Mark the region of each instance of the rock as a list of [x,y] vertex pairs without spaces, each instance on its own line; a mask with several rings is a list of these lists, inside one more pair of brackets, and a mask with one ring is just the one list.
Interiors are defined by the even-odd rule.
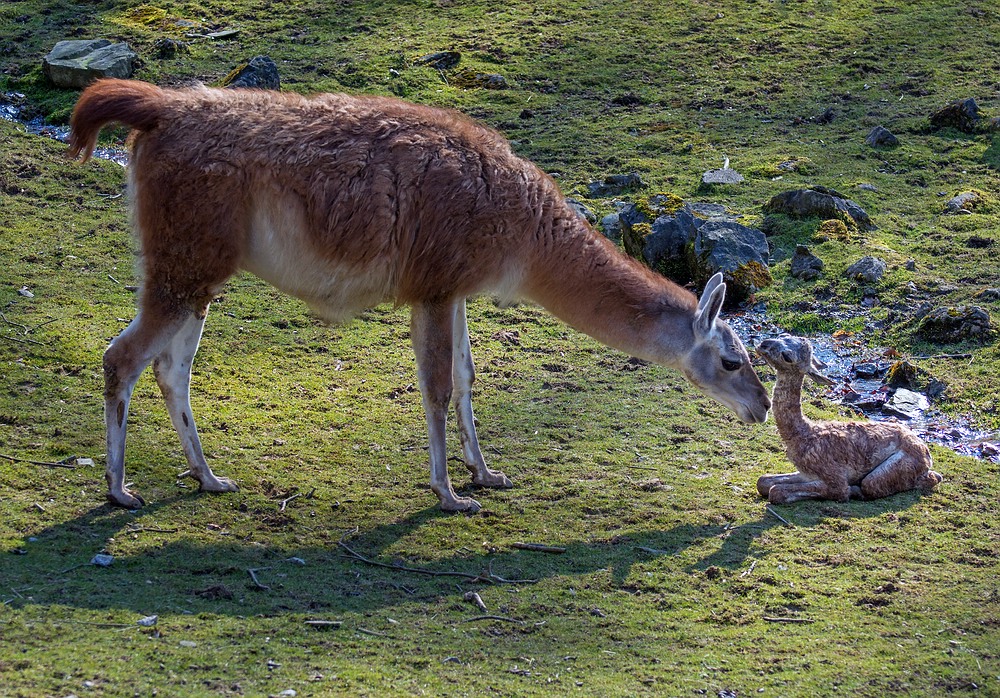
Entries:
[[619,242],[622,237],[622,226],[619,213],[612,213],[603,217],[599,226],[602,233],[609,239],[615,242]]
[[866,142],[869,146],[878,148],[881,147],[895,147],[899,145],[899,139],[887,129],[881,126],[876,126],[871,130],[866,138]]
[[781,213],[793,218],[804,218],[841,219],[845,216],[863,230],[874,230],[876,227],[862,207],[855,202],[844,197],[836,191],[819,186],[808,189],[793,190],[774,196],[764,207],[765,213]]
[[173,59],[180,53],[189,53],[188,46],[183,42],[169,38],[161,38],[155,43],[153,47],[156,57],[162,59]]
[[978,105],[972,97],[962,100],[955,101],[930,115],[929,120],[932,127],[937,128],[951,127],[967,133],[975,132],[979,119],[979,112]]
[[996,301],[1000,300],[1000,288],[987,288],[981,292],[977,297],[985,301]]
[[441,51],[428,54],[422,56],[414,61],[418,64],[426,65],[439,70],[448,70],[454,68],[460,63],[461,57],[461,53],[457,51],[452,50],[448,51]]
[[829,219],[821,223],[814,237],[814,241],[819,242],[825,242],[832,239],[842,241],[849,241],[851,237],[850,231],[845,222],[839,219]]
[[634,172],[629,174],[607,175],[602,182],[593,181],[588,184],[588,198],[602,198],[619,195],[628,191],[644,187],[645,185],[638,173]]
[[915,271],[917,267],[915,260],[906,260],[904,267],[907,271]]
[[501,90],[508,89],[510,85],[504,76],[498,74],[482,73],[474,70],[470,68],[466,68],[453,75],[450,80],[451,84],[461,88],[476,88],[492,90]]
[[883,260],[870,256],[866,256],[853,264],[846,270],[845,275],[852,280],[867,283],[878,283],[884,275],[887,269],[887,265]]
[[671,195],[653,195],[640,207],[635,204],[626,204],[619,214],[623,244],[627,252],[660,273],[680,283],[702,283],[721,270],[727,283],[727,307],[733,307],[772,281],[767,265],[768,248],[766,238],[761,231],[741,225],[725,212],[725,208],[716,204],[688,204]]
[[736,171],[727,166],[720,169],[710,170],[705,172],[702,177],[702,185],[725,185],[743,183],[744,177]]
[[960,306],[954,307],[940,306],[932,309],[924,316],[916,332],[919,337],[928,341],[939,343],[953,343],[968,339],[985,340],[992,334],[993,330],[989,313],[978,306]]
[[567,197],[566,201],[569,206],[574,212],[589,223],[593,225],[597,223],[596,215],[586,206],[577,200]]
[[874,192],[878,192],[878,188],[874,185],[869,183],[861,183],[857,185],[858,189],[865,191]]
[[881,372],[877,364],[869,362],[863,362],[858,364],[854,365],[854,373],[858,378],[869,379],[877,377]]
[[137,625],[144,627],[150,627],[155,626],[158,621],[158,615],[151,615],[142,618],[136,621]]
[[983,197],[979,192],[973,191],[967,191],[958,194],[949,200],[945,206],[945,213],[953,215],[964,215],[971,214],[977,207],[983,203]]
[[733,307],[743,302],[756,292],[773,282],[767,263],[769,251],[766,236],[759,230],[731,221],[720,219],[712,219],[697,227],[689,260],[693,277],[700,283],[706,282],[715,273],[722,272],[727,286],[726,301],[727,307]]
[[820,276],[824,265],[821,259],[814,255],[807,246],[801,245],[797,245],[791,260],[791,267],[790,272],[791,276],[803,280],[814,280]]
[[902,388],[897,388],[891,397],[882,407],[882,412],[903,419],[910,420],[918,417],[929,408],[929,403],[925,395]]
[[237,68],[228,75],[223,81],[223,86],[229,88],[238,88],[261,89],[280,90],[280,78],[277,67],[273,60],[266,56],[256,56],[244,65]]
[[91,559],[90,564],[97,566],[106,567],[110,566],[114,560],[113,556],[106,554],[97,554]]
[[105,38],[95,40],[74,40],[58,42],[43,60],[43,73],[55,87],[79,89],[99,78],[130,78],[134,71],[138,57],[126,43],[113,43]]

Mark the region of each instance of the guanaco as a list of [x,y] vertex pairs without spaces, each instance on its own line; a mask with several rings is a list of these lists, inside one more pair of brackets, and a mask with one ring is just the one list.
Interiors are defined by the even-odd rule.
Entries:
[[70,156],[89,158],[101,127],[114,122],[130,127],[129,189],[142,278],[136,317],[104,352],[108,499],[114,504],[135,509],[145,502],[125,487],[124,462],[128,405],[139,374],[151,364],[188,462],[188,472],[206,492],[235,491],[236,483],[213,474],[204,457],[189,400],[191,368],[211,300],[237,270],[246,270],[304,301],[326,320],[339,322],[386,300],[411,307],[411,337],[429,436],[430,484],[445,511],[476,511],[480,506],[474,499],[456,495],[448,475],[444,433],[449,402],[454,404],[465,464],[477,486],[511,487],[508,477],[487,467],[477,438],[471,399],[474,371],[466,319],[466,298],[479,294],[536,302],[575,328],[627,353],[677,369],[693,384],[750,423],[764,422],[771,403],[739,338],[719,316],[726,290],[720,274],[710,279],[700,299],[621,253],[570,209],[552,178],[514,153],[502,135],[456,112],[381,97],[326,94],[310,97],[271,91],[198,88],[164,89],[144,82],[107,79],[94,82],[80,97],[71,119]]

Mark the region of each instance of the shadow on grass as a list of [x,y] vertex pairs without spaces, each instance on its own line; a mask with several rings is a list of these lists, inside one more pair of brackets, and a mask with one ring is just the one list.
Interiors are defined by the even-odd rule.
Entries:
[[[155,519],[155,513],[192,496],[180,495],[151,504],[137,514],[100,505],[73,519],[45,529],[16,550],[4,552],[0,572],[0,602],[16,608],[24,605],[94,609],[126,609],[142,615],[158,613],[205,613],[235,615],[302,613],[307,614],[367,612],[414,602],[423,603],[484,585],[476,576],[521,580],[520,586],[560,577],[581,577],[607,570],[612,588],[626,587],[634,565],[661,565],[679,575],[715,567],[736,570],[751,557],[751,547],[766,530],[787,525],[762,508],[762,518],[738,525],[681,524],[665,530],[633,533],[598,542],[565,542],[566,552],[557,555],[514,549],[486,553],[462,548],[448,556],[431,561],[394,559],[382,552],[438,518],[450,516],[431,506],[398,522],[356,532],[328,530],[317,545],[287,547],[224,536],[209,544],[177,539],[185,533],[143,524]],[[901,495],[873,502],[843,504],[812,502],[782,509],[782,516],[798,527],[812,527],[825,518],[871,517],[910,507],[919,496]],[[108,568],[88,563],[108,538],[141,536],[146,546],[139,554],[117,557]],[[427,574],[373,565],[354,557],[337,542],[341,540],[370,561],[425,569]],[[689,551],[712,539],[723,541],[717,549],[692,564]],[[756,560],[768,554],[758,546],[752,555]]]

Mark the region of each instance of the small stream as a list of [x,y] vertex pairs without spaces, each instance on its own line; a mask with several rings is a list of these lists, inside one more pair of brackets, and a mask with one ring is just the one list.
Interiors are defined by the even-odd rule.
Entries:
[[[887,358],[884,350],[872,349],[854,336],[838,337],[820,335],[810,337],[816,357],[828,365],[827,375],[839,382],[823,395],[833,402],[847,407],[874,420],[898,420],[906,423],[926,441],[942,445],[964,455],[1000,463],[1000,434],[974,428],[968,416],[951,417],[932,408],[932,399],[925,395],[904,389],[892,389],[881,381],[894,361]],[[21,118],[24,95],[17,93],[5,93],[0,98],[0,119],[21,123],[30,133],[48,137],[64,142],[68,141],[69,127],[49,125],[39,118],[27,120]],[[727,320],[750,348],[764,339],[782,334],[781,330],[767,319],[763,311],[756,309],[728,316]],[[104,148],[95,149],[94,156],[127,166],[128,154],[124,148]]]
[[[809,336],[816,357],[828,365],[825,374],[838,382],[824,393],[824,398],[874,420],[904,422],[926,441],[944,446],[961,454],[1000,463],[1000,433],[976,429],[968,415],[949,416],[933,408],[933,396],[902,388],[892,388],[882,381],[897,358],[887,358],[892,354],[884,349],[868,347],[856,335],[837,337],[828,335]],[[785,333],[768,319],[762,311],[752,310],[725,318],[750,349],[765,339]]]
[[[11,92],[0,94],[0,119],[21,124],[27,129],[28,133],[49,137],[64,143],[68,142],[70,128],[67,126],[55,126],[47,123],[39,117],[28,119],[22,118],[22,107],[25,97],[22,93]],[[92,156],[114,162],[124,167],[127,165],[128,157],[127,151],[123,148],[113,147],[97,147]]]

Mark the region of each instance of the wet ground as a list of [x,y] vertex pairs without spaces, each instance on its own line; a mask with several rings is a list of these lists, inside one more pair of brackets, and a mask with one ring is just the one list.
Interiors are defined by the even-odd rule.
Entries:
[[[825,374],[838,382],[823,394],[825,398],[874,420],[904,422],[926,441],[944,446],[964,455],[1000,462],[1000,434],[975,428],[967,415],[951,416],[934,408],[935,393],[945,388],[943,383],[931,380],[924,393],[912,389],[891,387],[884,382],[891,367],[903,358],[890,349],[872,347],[862,338],[852,334],[838,336],[824,335],[810,336],[815,356],[828,365]],[[751,349],[764,339],[782,334],[782,330],[768,320],[764,312],[757,309],[728,316],[727,321]],[[954,360],[968,360],[967,355],[954,355]]]
[[[32,134],[46,136],[64,142],[68,142],[69,132],[68,126],[54,126],[45,122],[40,118],[28,119],[22,118],[22,105],[24,98],[23,94],[12,92],[0,94],[0,119],[20,123]],[[97,147],[94,152],[93,156],[112,161],[123,166],[127,166],[127,152],[124,148],[108,147]]]

